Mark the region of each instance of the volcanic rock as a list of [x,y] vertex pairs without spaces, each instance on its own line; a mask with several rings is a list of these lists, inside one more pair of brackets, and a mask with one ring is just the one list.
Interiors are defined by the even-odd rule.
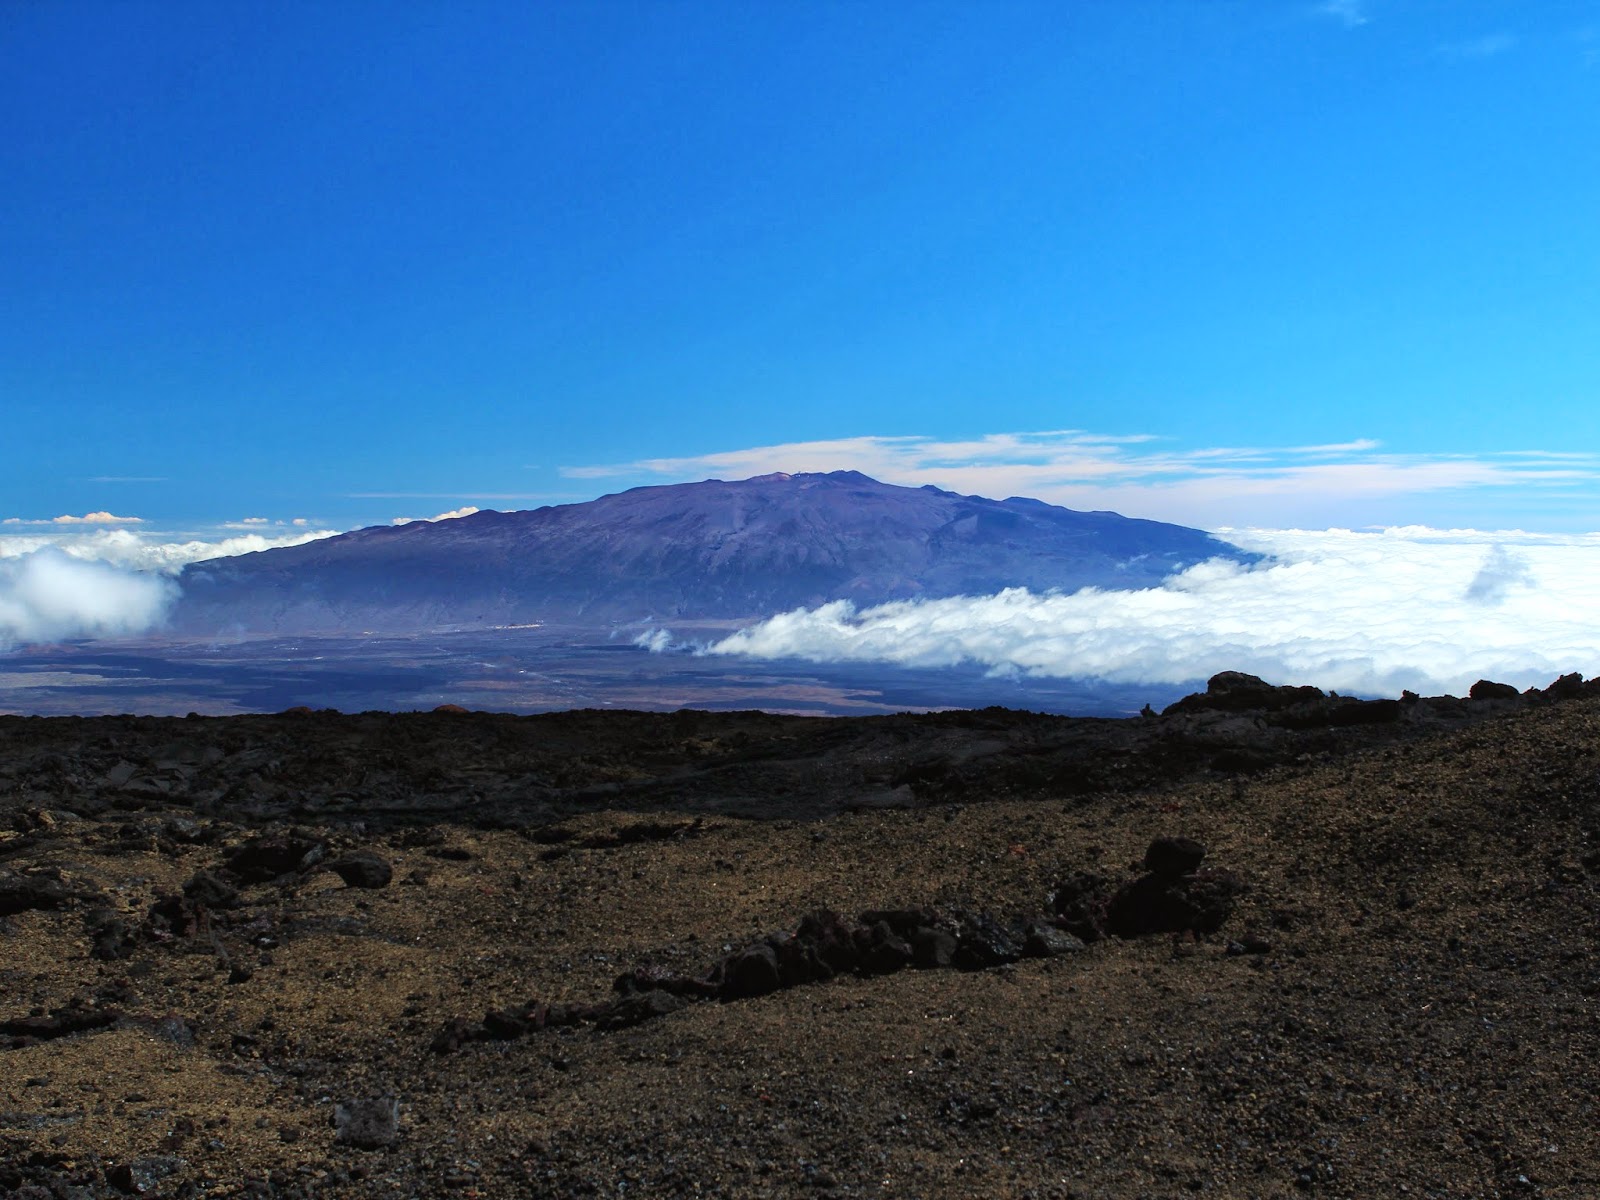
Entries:
[[358,850],[325,862],[323,866],[340,877],[350,887],[376,889],[386,887],[393,879],[393,869],[388,860],[370,850]]
[[225,868],[245,883],[267,882],[304,869],[314,864],[321,846],[315,839],[295,834],[256,836],[225,855]]
[[1469,691],[1469,698],[1476,700],[1491,700],[1516,699],[1520,694],[1517,688],[1512,685],[1480,679],[1472,685]]
[[727,960],[722,988],[723,997],[730,1000],[760,996],[777,990],[781,985],[776,950],[768,943],[755,943]]
[[1162,837],[1154,840],[1147,849],[1144,859],[1144,866],[1148,871],[1168,879],[1175,879],[1198,870],[1205,857],[1206,851],[1203,845],[1191,839],[1182,837]]
[[399,1099],[391,1094],[347,1100],[335,1106],[333,1117],[337,1142],[361,1148],[378,1149],[394,1145],[399,1136]]

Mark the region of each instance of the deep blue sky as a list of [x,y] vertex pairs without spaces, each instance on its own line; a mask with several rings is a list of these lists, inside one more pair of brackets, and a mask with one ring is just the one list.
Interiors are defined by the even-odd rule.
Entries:
[[[1412,2],[660,3],[11,3],[0,7],[0,518],[110,512],[177,529],[261,516],[351,526],[460,506],[526,507],[660,479],[833,463],[972,490],[1015,491],[1197,523],[1410,522],[1600,529],[1600,2]],[[1070,429],[1153,441],[1083,445],[1061,439],[946,447],[989,435]],[[932,438],[908,459],[902,442],[735,454],[790,443],[892,437]],[[1292,447],[1376,442],[1306,455]]]

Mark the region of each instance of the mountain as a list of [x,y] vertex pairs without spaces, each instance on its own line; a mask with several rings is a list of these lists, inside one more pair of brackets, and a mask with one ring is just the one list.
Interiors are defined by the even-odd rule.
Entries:
[[1004,501],[884,484],[855,471],[841,471],[637,488],[584,503],[363,529],[318,542],[194,564],[181,575],[183,595],[172,622],[180,634],[390,632],[548,622],[603,627],[655,618],[738,620],[844,599],[865,605],[906,598],[990,594],[1011,586],[1036,590],[1146,587],[1195,562],[1219,556],[1247,562],[1256,558],[1199,530],[1105,512],[1079,512],[1016,496]]

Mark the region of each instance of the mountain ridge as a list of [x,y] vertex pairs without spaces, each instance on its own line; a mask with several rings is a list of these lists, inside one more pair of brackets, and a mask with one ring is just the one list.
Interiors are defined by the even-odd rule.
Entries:
[[907,599],[990,593],[1016,586],[1039,591],[1153,586],[1173,572],[1215,556],[1250,562],[1256,558],[1200,530],[1102,512],[1081,512],[1018,496],[1002,500],[886,484],[854,470],[637,487],[581,503],[360,529],[321,541],[191,565],[182,575],[183,594],[172,623],[178,632],[363,632],[482,627],[538,621],[603,626],[655,619],[745,620],[844,598],[865,605]]

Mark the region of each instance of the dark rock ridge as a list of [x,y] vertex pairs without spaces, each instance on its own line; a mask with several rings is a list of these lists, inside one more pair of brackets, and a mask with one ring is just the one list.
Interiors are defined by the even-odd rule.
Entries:
[[1024,498],[1000,500],[884,484],[852,470],[638,488],[585,503],[360,530],[310,544],[195,564],[186,570],[172,627],[181,634],[392,631],[544,623],[601,626],[658,618],[741,620],[845,598],[865,606],[901,599],[991,594],[1012,586],[1036,590],[1146,587],[1185,567],[1215,557],[1254,562],[1253,556],[1198,530],[1106,512],[1079,512]]
[[[364,822],[371,830],[449,820],[478,827],[526,829],[547,862],[577,852],[701,836],[705,817],[799,818],[967,801],[971,797],[1077,796],[1167,787],[1194,776],[1253,776],[1333,755],[1444,733],[1521,711],[1600,696],[1600,680],[1569,674],[1540,690],[1474,686],[1475,699],[1446,696],[1362,700],[1227,672],[1158,715],[1128,718],[1078,718],[999,709],[845,718],[742,712],[581,710],[524,716],[490,713],[340,713],[330,710],[221,718],[0,718],[0,790],[22,800],[2,861],[19,857],[60,823],[119,812],[125,819],[115,837],[124,850],[195,844],[213,836],[198,819],[221,817],[257,827],[285,821]],[[355,888],[383,886],[385,866],[347,854],[339,858],[311,836],[278,832],[231,849],[221,868],[245,884],[327,869]],[[52,876],[0,868],[0,914],[68,906],[70,888]],[[566,829],[567,818],[623,806],[642,817],[602,833]],[[381,749],[383,768],[368,767]]]
[[1053,958],[1082,951],[1087,943],[1109,937],[1130,938],[1166,933],[1204,937],[1220,930],[1243,886],[1231,873],[1197,870],[1206,853],[1202,844],[1187,838],[1163,837],[1153,842],[1146,855],[1147,874],[1117,886],[1104,877],[1078,874],[1051,897],[1056,914],[1021,917],[1003,925],[987,913],[961,909],[908,908],[867,910],[855,922],[828,908],[808,913],[795,930],[776,933],[725,955],[702,974],[686,975],[655,967],[636,967],[615,978],[613,998],[588,1004],[548,1004],[536,1000],[486,1013],[480,1022],[454,1017],[434,1036],[429,1048],[446,1054],[472,1042],[511,1040],[550,1028],[590,1023],[602,1031],[629,1027],[676,1011],[697,1000],[739,1001],[846,975],[872,977],[912,969],[982,970],[1007,966],[1024,958]]

